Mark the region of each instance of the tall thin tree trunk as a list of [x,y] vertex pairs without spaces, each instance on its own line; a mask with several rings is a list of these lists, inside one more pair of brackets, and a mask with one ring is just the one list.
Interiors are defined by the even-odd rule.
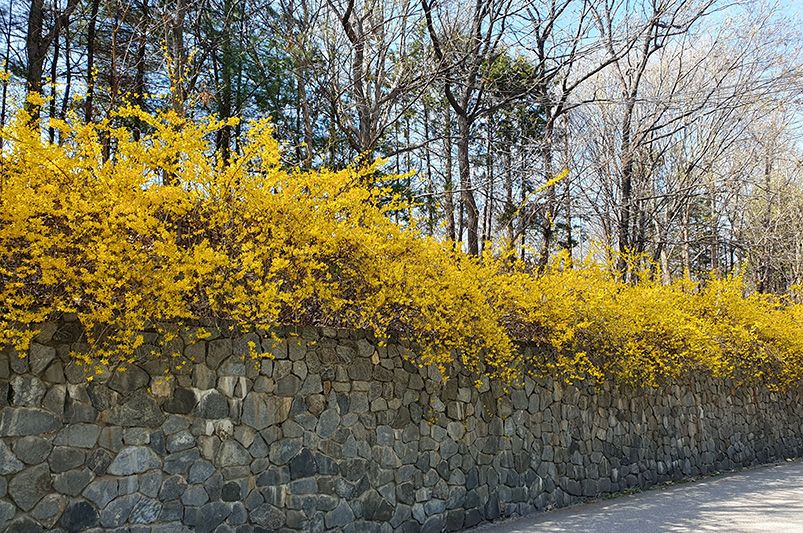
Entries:
[[72,66],[70,61],[71,55],[71,36],[69,26],[64,27],[64,43],[65,47],[64,51],[65,69],[65,86],[59,118],[63,119],[66,117],[70,102],[72,85]]
[[[432,172],[431,152],[429,143],[427,142],[424,147],[424,151],[427,182],[427,232],[430,236],[434,235],[435,225],[435,210],[434,187]],[[430,140],[430,113],[426,98],[423,103],[423,115],[424,137],[426,140]]]
[[514,218],[513,214],[515,209],[513,201],[513,180],[512,157],[513,143],[506,143],[504,158],[504,176],[505,198],[505,212],[507,227],[507,231],[508,247],[514,247],[514,237],[515,233],[514,226]]
[[627,264],[626,255],[631,251],[630,236],[633,207],[632,195],[634,166],[634,148],[631,144],[631,122],[636,100],[632,98],[627,102],[623,124],[621,130],[622,139],[621,144],[622,172],[621,170],[619,209],[618,232],[619,270],[622,274],[626,275]]
[[[149,11],[148,0],[143,0],[139,32],[140,30],[140,36],[137,49],[137,61],[135,79],[135,101],[138,107],[144,107],[146,87],[145,79],[146,67],[146,62],[147,40],[149,21]],[[142,125],[138,123],[134,129],[133,135],[136,140],[140,140]]]
[[458,115],[458,164],[461,192],[461,207],[465,212],[466,220],[465,220],[467,236],[467,254],[476,256],[479,254],[479,212],[472,186],[469,152],[470,134],[470,124],[468,118],[463,115]]
[[[58,71],[58,64],[60,53],[60,17],[55,15],[53,35],[53,53],[50,71],[50,90],[49,117],[51,121],[56,118],[57,100],[56,96]],[[51,122],[48,127],[48,137],[50,142],[53,143],[55,139],[55,128]]]
[[444,144],[445,160],[444,177],[445,181],[444,188],[444,206],[446,221],[447,237],[453,244],[456,240],[454,194],[453,175],[453,161],[452,157],[453,149],[452,145],[451,110],[445,109],[444,132]]
[[312,164],[313,154],[313,134],[310,107],[307,95],[306,78],[306,69],[302,67],[297,76],[297,89],[300,109],[303,127],[303,136],[305,148],[302,166],[305,168],[310,168]]
[[711,223],[710,232],[710,268],[715,274],[719,273],[720,266],[719,255],[720,257],[719,240],[719,231],[717,210],[715,185],[712,178],[712,182],[709,188],[709,195]]
[[[547,198],[545,211],[541,227],[542,239],[538,262],[540,268],[545,268],[548,263],[552,245],[554,230],[554,221],[557,198],[555,186],[553,185],[547,188]],[[554,122],[548,119],[543,136],[541,154],[543,165],[543,177],[545,184],[554,178],[553,165],[553,149],[552,145],[554,132]]]
[[[520,206],[525,207],[528,197],[527,177],[524,171],[524,149],[520,144],[519,149],[519,168],[521,172],[520,202]],[[526,221],[528,217],[524,213],[519,217],[520,231],[520,256],[522,261],[524,261],[526,257],[526,238],[528,229]]]
[[[569,267],[573,267],[573,249],[574,245],[573,230],[573,220],[571,179],[569,174],[564,180],[565,191],[564,194],[564,205],[566,225],[566,238],[565,249],[568,255]],[[563,135],[564,144],[563,142],[565,168],[569,169],[571,164],[571,156],[569,142],[569,123],[568,116],[565,116],[565,129]]]
[[[4,127],[6,123],[7,106],[8,88],[9,80],[4,77],[2,84],[2,101],[0,104],[0,127]],[[9,8],[9,18],[7,23],[6,46],[4,57],[4,63],[6,66],[9,64],[11,48],[11,29],[13,20],[12,17],[12,12]],[[0,135],[0,150],[2,150],[4,141],[3,137]]]
[[[237,74],[234,98],[235,104],[234,112],[238,115],[242,113],[244,97],[243,96],[243,77],[244,71],[243,60],[237,61]],[[238,46],[239,50],[243,50],[247,46],[246,29],[246,1],[239,1],[238,40]],[[234,136],[234,150],[236,154],[240,152],[242,128],[243,120],[237,122],[233,132]]]
[[[27,65],[26,74],[26,89],[28,94],[42,94],[42,80],[44,64],[47,48],[43,34],[44,12],[44,0],[32,0],[29,13],[26,40]],[[26,108],[31,117],[31,122],[38,123],[41,111],[41,105],[28,102]]]
[[87,85],[85,101],[85,121],[90,123],[93,119],[94,111],[94,93],[96,80],[94,71],[95,67],[96,29],[100,0],[92,0],[90,11],[90,17],[87,29]]
[[493,206],[492,203],[493,195],[494,177],[492,155],[493,141],[492,128],[491,124],[486,124],[486,178],[484,194],[482,225],[480,248],[480,255],[484,252],[487,242],[490,238],[492,229],[492,224],[491,219]]
[[757,288],[759,292],[767,292],[771,290],[772,276],[772,258],[773,254],[772,237],[768,234],[770,230],[772,221],[772,159],[769,154],[765,154],[764,177],[764,188],[766,192],[766,198],[765,207],[763,215],[763,229],[767,234],[764,245],[763,255],[759,269],[759,281]]
[[168,46],[171,56],[172,67],[170,75],[171,79],[171,106],[174,112],[181,117],[185,116],[185,104],[186,96],[185,92],[186,74],[186,53],[184,39],[184,22],[187,11],[187,4],[186,0],[174,0],[173,16],[168,31]]
[[681,231],[682,245],[681,249],[683,266],[683,273],[685,278],[691,278],[691,264],[690,241],[690,206],[687,202],[683,209],[681,227],[682,225]]

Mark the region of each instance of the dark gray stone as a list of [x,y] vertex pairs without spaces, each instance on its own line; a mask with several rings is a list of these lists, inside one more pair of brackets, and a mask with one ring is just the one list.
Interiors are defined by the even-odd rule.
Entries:
[[[172,501],[168,502],[163,502],[159,518],[160,523],[161,522],[181,521],[184,516],[184,508],[180,501]],[[189,531],[192,531],[188,528],[185,528]]]
[[134,493],[121,496],[113,500],[107,504],[100,514],[100,524],[105,528],[114,528],[119,527],[127,522],[132,511],[142,497],[141,495]]
[[112,453],[102,448],[96,448],[90,452],[86,459],[86,466],[98,476],[105,474],[114,457]]
[[83,422],[92,423],[97,420],[98,412],[90,403],[78,401],[72,398],[68,398],[64,412],[65,423],[71,424]]
[[83,496],[88,500],[95,504],[97,508],[103,509],[111,501],[118,496],[118,483],[116,479],[97,479],[89,484],[83,492]]
[[392,518],[394,510],[392,505],[388,502],[375,490],[371,489],[360,497],[363,513],[363,517],[369,520],[384,522],[388,521]]
[[289,374],[278,380],[276,384],[276,394],[283,396],[295,396],[299,391],[301,387],[301,380],[296,376],[292,374]]
[[151,432],[149,440],[149,447],[155,451],[158,455],[163,455],[167,453],[165,439],[164,434],[160,431]]
[[241,492],[240,485],[235,482],[229,482],[224,485],[222,489],[221,496],[223,501],[239,501],[241,498]]
[[441,533],[445,529],[446,525],[446,521],[442,515],[436,515],[428,518],[424,523],[421,529],[421,533]]
[[220,419],[228,417],[229,413],[228,401],[221,393],[213,389],[202,395],[196,407],[196,415],[202,418],[211,419]]
[[150,524],[156,521],[158,518],[162,508],[162,504],[158,501],[151,498],[144,497],[139,499],[131,511],[128,519],[129,523],[136,524]]
[[291,482],[288,487],[290,493],[298,495],[307,494],[314,494],[318,492],[318,485],[317,480],[313,477],[308,477],[300,479]]
[[276,530],[282,527],[285,523],[286,519],[284,514],[278,509],[268,504],[264,504],[251,511],[249,516],[252,522],[269,530]]
[[373,367],[370,360],[366,358],[357,358],[348,365],[348,375],[352,380],[365,381],[369,381],[372,379]]
[[269,448],[262,437],[258,434],[256,434],[254,440],[248,448],[249,452],[253,458],[263,458],[268,456],[269,452]]
[[313,454],[308,448],[303,448],[289,463],[290,475],[291,479],[297,479],[314,475],[317,471],[317,463]]
[[202,505],[209,501],[209,496],[205,489],[202,485],[191,485],[186,488],[180,499],[184,505],[197,507]]
[[141,473],[152,469],[161,467],[161,462],[157,454],[151,448],[143,446],[129,446],[121,450],[117,455],[108,468],[108,472],[113,475],[122,476],[127,476],[133,474]]
[[19,460],[27,464],[39,464],[46,460],[52,449],[52,445],[48,439],[36,436],[27,436],[17,439],[14,443],[14,452]]
[[188,484],[184,477],[177,475],[172,475],[164,479],[158,496],[161,501],[166,501],[175,500],[181,497],[188,485]]
[[334,510],[329,511],[325,515],[325,524],[327,528],[334,529],[341,528],[353,522],[355,518],[353,511],[346,501],[341,501]]
[[130,446],[139,446],[148,444],[150,439],[150,434],[148,429],[139,427],[132,427],[123,429],[123,443]]
[[234,356],[226,359],[218,369],[218,375],[223,376],[245,376],[246,373],[245,362],[242,356]]
[[113,407],[108,413],[107,420],[109,424],[127,427],[146,427],[155,428],[161,425],[165,419],[165,415],[152,397],[145,390],[138,390],[129,396],[125,403]]
[[16,473],[23,469],[24,467],[23,463],[17,458],[10,448],[6,445],[4,441],[0,440],[0,475],[7,475]]
[[168,436],[167,438],[166,447],[167,451],[171,452],[176,452],[191,448],[195,445],[195,438],[189,431],[183,430]]
[[111,408],[116,405],[119,395],[104,384],[94,382],[88,386],[87,391],[89,397],[92,405],[97,411],[104,411]]
[[169,435],[185,430],[191,427],[192,423],[192,419],[188,417],[173,414],[167,417],[167,418],[161,427],[161,430],[164,434]]
[[215,469],[213,465],[207,461],[196,461],[190,468],[189,473],[189,483],[201,483],[207,480],[215,471]]
[[147,387],[150,382],[150,377],[146,371],[135,365],[124,367],[124,371],[115,372],[108,384],[109,388],[122,394],[126,395],[138,390]]
[[306,378],[298,394],[302,396],[307,397],[311,395],[316,395],[322,392],[322,384],[320,375],[316,374],[309,374]]
[[322,437],[327,438],[333,435],[337,429],[340,422],[340,417],[336,410],[331,408],[322,412],[321,414],[315,431]]
[[60,430],[53,441],[55,445],[62,445],[81,448],[93,448],[96,444],[102,428],[94,424],[79,423],[67,426]]
[[288,418],[292,404],[293,398],[275,396],[264,393],[250,392],[243,401],[242,422],[258,430],[262,430],[268,427],[282,423]]
[[249,465],[252,460],[250,453],[238,442],[233,439],[227,439],[222,444],[216,457],[216,462],[218,466],[223,468],[240,465]]
[[185,524],[192,527],[197,531],[212,531],[225,521],[231,513],[231,504],[223,502],[210,502],[199,508],[187,508],[185,511]]
[[123,448],[122,435],[122,428],[113,426],[107,426],[102,429],[98,442],[98,446],[116,452]]
[[25,375],[27,376],[16,376],[10,383],[12,391],[12,405],[31,407],[39,407],[46,393],[46,388],[43,382],[34,376]]
[[296,438],[291,439],[282,439],[271,444],[270,449],[269,456],[271,463],[279,465],[287,464],[292,458],[298,454],[301,450],[303,442],[302,439]]
[[94,527],[98,525],[98,513],[92,505],[85,501],[78,501],[68,506],[62,515],[59,523],[63,528],[69,532],[74,532],[83,531]]
[[260,487],[282,485],[288,483],[290,480],[290,475],[288,467],[270,467],[262,472],[257,476],[256,485]]
[[56,356],[56,349],[35,342],[30,344],[28,360],[30,372],[34,374],[38,374],[45,370],[51,362]]
[[74,497],[79,495],[89,483],[93,477],[92,471],[86,468],[72,470],[56,475],[53,484],[53,488],[59,493]]
[[232,339],[219,339],[208,342],[206,362],[209,367],[214,370],[218,368],[223,360],[231,356],[233,352]]
[[164,461],[164,471],[170,474],[178,474],[187,475],[191,466],[200,458],[199,450],[195,448],[190,449],[168,455]]
[[28,517],[22,517],[10,523],[3,533],[41,533],[45,530],[40,525]]
[[11,499],[24,511],[30,511],[43,497],[51,492],[52,488],[52,477],[46,464],[39,465],[30,467],[22,471],[13,477],[9,483],[8,488],[8,493]]
[[13,519],[16,513],[16,509],[14,505],[8,502],[0,500],[0,528],[4,527],[7,523]]
[[162,472],[159,470],[152,470],[138,476],[138,482],[139,492],[146,496],[153,498],[157,497],[162,483]]
[[47,411],[40,409],[25,407],[5,407],[0,412],[0,437],[11,436],[18,436],[37,435],[54,431],[61,427],[61,423],[58,418],[51,413]]
[[181,387],[177,387],[173,393],[173,395],[164,405],[164,410],[169,413],[181,414],[186,415],[191,413],[198,402],[196,394],[193,390]]
[[34,508],[31,512],[31,516],[37,520],[41,524],[48,528],[52,528],[64,512],[67,504],[67,497],[55,494],[51,494],[44,497]]
[[237,501],[231,505],[231,512],[227,520],[228,523],[234,525],[241,525],[246,523],[248,518],[248,512],[245,506],[241,502]]

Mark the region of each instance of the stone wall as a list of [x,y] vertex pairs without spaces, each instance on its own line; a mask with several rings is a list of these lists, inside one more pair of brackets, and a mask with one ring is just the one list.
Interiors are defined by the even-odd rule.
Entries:
[[[454,531],[502,516],[562,506],[585,498],[673,479],[802,455],[803,414],[799,391],[776,395],[760,389],[731,389],[726,383],[703,380],[658,391],[611,387],[565,386],[548,380],[530,381],[508,393],[487,385],[477,390],[469,376],[461,375],[442,383],[432,369],[419,369],[404,361],[399,346],[378,349],[360,332],[309,329],[276,345],[255,335],[219,336],[185,346],[181,340],[171,342],[168,351],[179,349],[197,363],[184,367],[171,382],[162,383],[159,360],[90,381],[67,355],[80,341],[81,331],[76,322],[47,323],[24,359],[6,349],[0,357],[0,529],[11,531],[69,530],[176,531]],[[255,361],[243,355],[250,340],[275,354],[275,360]],[[153,333],[145,341],[157,344]]]

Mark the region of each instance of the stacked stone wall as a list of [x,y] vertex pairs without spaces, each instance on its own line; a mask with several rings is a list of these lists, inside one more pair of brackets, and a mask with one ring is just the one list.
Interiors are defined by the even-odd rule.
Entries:
[[[86,369],[69,359],[70,350],[81,350],[81,327],[75,322],[46,323],[24,359],[11,350],[0,351],[0,531],[206,531],[237,532],[278,531],[429,532],[461,530],[498,517],[557,507],[604,494],[803,454],[803,411],[799,389],[781,394],[704,379],[654,390],[600,385],[568,386],[548,379],[530,380],[506,393],[496,384],[475,387],[473,377],[461,373],[443,383],[433,369],[421,369],[404,360],[404,348],[395,345],[379,348],[361,332],[308,328],[279,342],[256,335],[214,335],[200,342],[173,340],[164,348],[166,354],[180,350],[191,362],[164,382],[164,360],[152,359],[122,372],[87,379]],[[274,354],[275,359],[254,360],[248,356],[250,342]],[[146,349],[160,345],[156,334],[145,333]]]

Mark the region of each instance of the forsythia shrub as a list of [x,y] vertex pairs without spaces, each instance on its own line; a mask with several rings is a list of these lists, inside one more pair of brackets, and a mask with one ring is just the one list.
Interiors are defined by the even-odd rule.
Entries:
[[[266,331],[277,325],[308,324],[370,329],[382,340],[392,331],[417,345],[418,365],[435,365],[444,373],[456,357],[475,374],[512,381],[524,372],[556,374],[568,380],[616,378],[649,386],[696,371],[781,386],[798,380],[803,352],[802,308],[765,295],[747,296],[739,278],[713,280],[700,286],[684,280],[665,287],[649,278],[635,285],[621,283],[599,264],[565,270],[559,261],[538,277],[508,256],[473,258],[453,250],[452,246],[391,222],[388,213],[402,207],[371,179],[377,167],[305,171],[280,166],[280,148],[267,121],[251,123],[241,153],[224,162],[214,154],[208,138],[225,124],[214,119],[187,121],[170,112],[152,115],[128,106],[101,123],[52,122],[60,132],[61,144],[46,143],[24,114],[1,133],[7,147],[0,160],[0,343],[23,351],[36,333],[35,325],[61,313],[75,313],[86,330],[88,350],[73,356],[100,369],[132,362],[143,341],[142,330],[181,326],[199,319],[225,319]],[[139,140],[123,122],[146,126]]]

